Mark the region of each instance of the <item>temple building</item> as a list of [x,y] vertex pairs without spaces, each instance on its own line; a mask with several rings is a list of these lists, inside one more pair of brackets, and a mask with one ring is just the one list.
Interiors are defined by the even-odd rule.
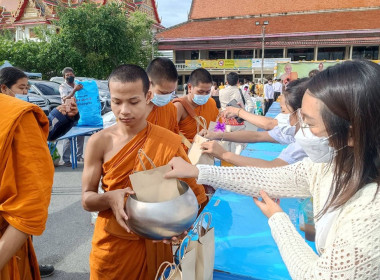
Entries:
[[[57,19],[57,8],[62,5],[68,7],[75,8],[83,3],[83,0],[0,0],[0,29],[8,29],[14,31],[15,40],[22,40],[24,39],[37,40],[36,36],[33,31],[34,27],[43,25],[47,25],[51,30],[56,28],[51,24],[53,19]],[[135,11],[140,11],[148,15],[154,22],[152,28],[154,32],[156,32],[164,28],[161,24],[161,20],[159,17],[155,0],[92,0],[92,2],[102,5],[113,2],[122,3],[126,11],[126,15]]]
[[363,58],[370,59],[379,59],[380,33],[380,0],[336,0],[332,1],[310,0],[275,1],[261,0],[192,0],[188,21],[164,30],[156,35],[160,50],[173,50],[173,59],[181,76],[180,84],[186,82],[188,76],[193,69],[200,66],[208,68],[216,81],[224,81],[227,73],[233,70],[243,77],[251,80],[260,78],[262,50],[264,40],[264,73],[266,77],[273,76],[273,70],[276,60],[285,61],[310,61],[339,60]]

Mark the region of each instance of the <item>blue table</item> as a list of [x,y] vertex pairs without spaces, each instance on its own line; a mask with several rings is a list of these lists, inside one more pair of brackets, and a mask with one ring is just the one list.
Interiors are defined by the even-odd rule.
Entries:
[[75,126],[69,130],[66,134],[60,137],[56,140],[57,142],[64,139],[69,139],[70,141],[71,156],[72,162],[72,169],[78,168],[77,167],[77,149],[76,140],[78,136],[89,136],[93,134],[98,131],[102,130],[104,126],[98,126],[94,127],[90,126]]
[[[287,269],[282,259],[276,244],[271,235],[268,220],[265,216],[254,203],[252,197],[241,195],[224,190],[218,189],[213,196],[203,211],[212,213],[212,225],[215,229],[215,255],[214,280],[225,280],[274,279],[291,279]],[[243,156],[247,156],[269,160],[275,159],[286,145],[270,143],[252,143],[247,145],[246,149],[242,153]],[[280,205],[285,212],[289,215],[291,220],[302,236],[304,236],[304,232],[300,231],[298,222],[300,199],[281,199]],[[274,102],[266,116],[275,117],[280,111],[280,107],[278,102]],[[315,246],[313,242],[305,241],[312,247],[315,251]]]

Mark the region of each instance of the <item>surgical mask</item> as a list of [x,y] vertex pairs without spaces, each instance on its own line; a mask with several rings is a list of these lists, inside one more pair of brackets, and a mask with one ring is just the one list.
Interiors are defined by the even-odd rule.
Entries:
[[171,100],[172,96],[172,93],[168,94],[158,94],[154,93],[153,95],[154,95],[152,99],[151,100],[152,103],[157,106],[160,107],[167,105]]
[[193,101],[195,103],[198,105],[202,105],[206,104],[209,99],[211,95],[211,94],[206,95],[202,95],[194,94]]
[[293,127],[290,123],[290,116],[293,114],[289,114],[279,113],[275,118],[278,122],[278,126],[281,132],[282,133],[286,135],[294,136],[296,131],[296,125],[293,125]]
[[19,99],[24,101],[29,102],[29,97],[27,95],[21,94],[15,94],[15,97]]
[[316,163],[327,163],[331,161],[334,157],[336,153],[335,149],[329,146],[329,143],[328,139],[332,136],[326,137],[318,137],[313,134],[308,127],[300,129],[296,134],[295,137],[296,142],[301,146],[304,151],[311,160]]
[[66,78],[67,83],[73,83],[75,78],[74,76],[70,76]]

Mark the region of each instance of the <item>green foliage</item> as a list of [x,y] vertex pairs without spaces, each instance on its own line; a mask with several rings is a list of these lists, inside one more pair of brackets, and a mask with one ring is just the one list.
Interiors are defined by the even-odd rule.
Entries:
[[123,63],[134,63],[146,68],[152,56],[152,42],[153,38],[151,30],[152,21],[143,13],[135,12],[127,16],[125,11],[121,6],[116,4],[99,5],[86,3],[74,9],[60,8],[58,15],[59,19],[54,23],[60,31],[56,34],[52,34],[47,28],[43,27],[34,29],[35,33],[40,40],[39,42],[27,41],[21,41],[15,42],[3,36],[0,39],[0,60],[8,60],[14,65],[31,72],[40,72],[47,78],[58,75],[64,67],[68,66],[73,68],[78,76],[84,76],[105,79],[115,67]]

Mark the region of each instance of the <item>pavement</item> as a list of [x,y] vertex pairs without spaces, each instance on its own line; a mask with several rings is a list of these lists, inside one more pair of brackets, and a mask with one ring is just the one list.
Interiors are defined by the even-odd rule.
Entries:
[[[89,257],[94,226],[91,223],[91,213],[84,210],[81,204],[81,177],[83,169],[83,162],[80,162],[77,169],[61,166],[55,168],[54,181],[51,200],[49,208],[49,214],[45,230],[42,236],[35,236],[33,241],[37,257],[40,264],[51,264],[55,266],[55,273],[48,279],[73,280],[89,280]],[[62,140],[57,146],[60,154],[62,155]]]

